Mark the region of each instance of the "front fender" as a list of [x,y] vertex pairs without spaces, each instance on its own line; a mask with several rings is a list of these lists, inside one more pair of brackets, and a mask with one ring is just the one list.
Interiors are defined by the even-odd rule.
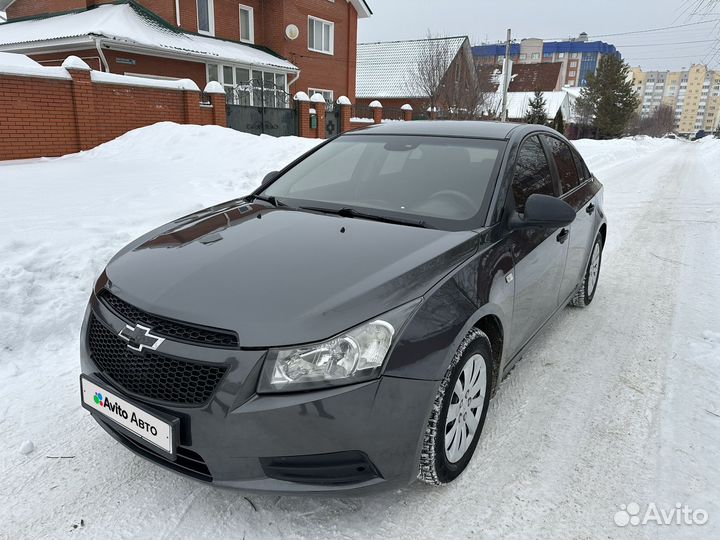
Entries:
[[[506,241],[502,239],[480,251],[425,295],[423,303],[406,326],[388,362],[385,374],[391,376],[438,381],[443,378],[452,359],[465,335],[486,316],[492,316],[497,319],[504,334],[510,331],[514,298],[514,281],[508,278],[513,269],[513,259]],[[507,362],[505,350],[500,354],[500,366]]]

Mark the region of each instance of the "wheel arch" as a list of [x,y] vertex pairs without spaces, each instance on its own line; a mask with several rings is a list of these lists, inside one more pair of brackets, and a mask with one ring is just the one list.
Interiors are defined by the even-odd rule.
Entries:
[[486,314],[474,323],[473,327],[479,329],[489,338],[492,356],[492,375],[491,379],[493,384],[491,391],[494,396],[497,389],[499,381],[499,373],[502,362],[504,339],[504,329],[500,318],[494,314]]

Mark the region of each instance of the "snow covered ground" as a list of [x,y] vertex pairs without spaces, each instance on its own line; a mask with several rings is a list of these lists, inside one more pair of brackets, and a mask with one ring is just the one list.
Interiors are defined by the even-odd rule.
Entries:
[[[401,491],[362,499],[328,499],[257,496],[217,489],[181,477],[134,456],[107,436],[79,406],[78,355],[79,324],[93,280],[113,253],[137,235],[171,219],[249,191],[267,172],[313,146],[314,141],[251,136],[219,128],[163,124],[139,130],[91,151],[58,159],[0,163],[0,446],[0,538],[403,538],[703,538],[720,536],[720,272],[720,141],[690,142],[663,140],[580,141],[577,145],[604,184],[609,233],[598,292],[590,309],[562,311],[500,387],[470,470],[452,485],[438,490],[417,484]],[[671,510],[679,503],[708,512],[706,525],[615,525],[613,516],[631,502]],[[23,442],[33,441],[34,450],[24,455]]]

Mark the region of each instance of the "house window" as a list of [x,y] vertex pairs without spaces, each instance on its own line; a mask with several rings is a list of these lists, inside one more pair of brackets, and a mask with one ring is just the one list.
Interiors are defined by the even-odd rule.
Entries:
[[239,6],[240,36],[240,41],[254,43],[254,12],[252,7],[241,5]]
[[227,65],[207,64],[207,75],[208,81],[216,81],[223,85],[226,92],[226,99],[229,104],[259,107],[264,104],[266,107],[287,108],[291,105],[287,91],[287,76],[283,73],[276,73],[268,71],[252,70],[242,67]]
[[565,53],[564,52],[560,52],[559,54],[558,52],[558,57],[559,59],[563,59],[565,55]]
[[520,60],[523,61],[527,59],[527,54],[520,54]]
[[334,54],[334,23],[312,17],[308,17],[308,50],[329,54]]
[[570,71],[568,75],[569,75],[570,78],[574,78],[576,75],[576,71]]
[[198,33],[205,34],[214,35],[215,31],[214,18],[214,0],[196,0],[197,4]]
[[536,60],[540,58],[540,53],[532,53],[532,57],[530,57],[534,60]]
[[326,104],[332,105],[334,102],[334,92],[331,90],[318,89],[312,88],[308,88],[308,95],[311,96],[316,93],[321,94],[325,100]]

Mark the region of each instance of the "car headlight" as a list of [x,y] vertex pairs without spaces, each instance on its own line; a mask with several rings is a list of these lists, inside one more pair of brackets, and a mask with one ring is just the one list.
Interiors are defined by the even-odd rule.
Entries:
[[420,302],[416,300],[328,340],[323,342],[292,348],[270,350],[265,361],[258,385],[258,393],[288,392],[351,384],[377,378],[381,374],[386,359],[395,339],[404,323]]

